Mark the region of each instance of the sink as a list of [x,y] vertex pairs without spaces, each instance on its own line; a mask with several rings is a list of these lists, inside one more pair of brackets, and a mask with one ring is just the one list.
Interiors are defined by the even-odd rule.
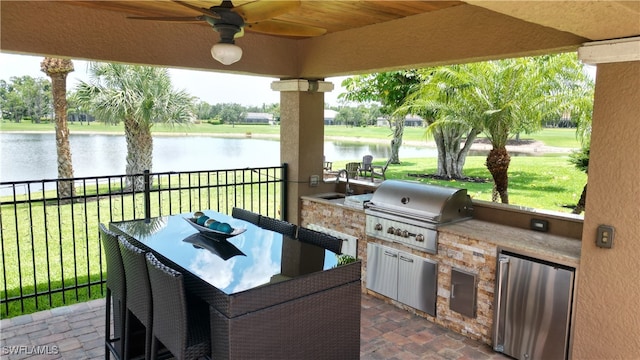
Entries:
[[334,204],[338,204],[346,206],[351,208],[363,210],[364,208],[364,204],[371,200],[372,194],[366,194],[346,196],[344,194],[336,192],[332,192],[330,193],[326,193],[314,195],[315,198],[322,199]]
[[329,194],[322,194],[318,196],[318,197],[322,199],[329,200],[344,199],[346,195],[342,194],[336,193],[331,193]]
[[343,204],[345,199],[345,195],[340,193],[324,193],[326,194],[321,194],[315,195],[315,197],[321,199],[326,200],[332,203],[336,203]]

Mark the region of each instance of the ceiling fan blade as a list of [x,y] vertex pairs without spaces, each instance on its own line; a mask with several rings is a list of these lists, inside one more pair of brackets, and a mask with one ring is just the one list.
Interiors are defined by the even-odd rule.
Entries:
[[139,16],[135,17],[133,16],[127,17],[128,19],[139,20],[150,20],[157,21],[180,22],[197,22],[206,21],[206,19],[204,15],[200,16],[182,17],[141,17]]
[[273,35],[295,36],[300,37],[308,37],[319,36],[325,34],[327,30],[319,27],[297,24],[283,21],[273,20],[268,20],[260,22],[244,25],[251,31]]
[[233,11],[241,15],[244,19],[246,23],[253,23],[271,19],[299,8],[301,4],[299,0],[289,0],[287,1],[257,1],[244,4],[233,8]]
[[215,19],[220,19],[221,17],[219,14],[209,9],[205,8],[198,7],[190,4],[186,2],[175,0],[171,0],[174,2],[178,4],[191,9],[199,12],[205,15]]

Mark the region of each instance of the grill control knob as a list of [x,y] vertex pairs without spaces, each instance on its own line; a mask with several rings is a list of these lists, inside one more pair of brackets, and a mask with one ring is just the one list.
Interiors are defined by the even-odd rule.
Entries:
[[392,234],[396,233],[395,232],[395,231],[394,227],[390,227],[387,229],[387,233]]
[[416,237],[416,241],[420,242],[424,242],[424,235],[421,234],[417,234]]
[[398,236],[401,236],[402,234],[402,230],[398,228],[396,228],[394,234]]
[[384,229],[383,228],[382,224],[378,223],[374,226],[374,228],[376,231],[380,231]]
[[401,234],[402,237],[407,238],[409,237],[409,232],[407,230],[403,230]]

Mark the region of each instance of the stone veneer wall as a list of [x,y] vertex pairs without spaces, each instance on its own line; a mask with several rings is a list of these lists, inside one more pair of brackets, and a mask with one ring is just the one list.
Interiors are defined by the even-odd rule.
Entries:
[[[480,340],[487,344],[491,344],[492,331],[494,312],[494,290],[495,286],[497,246],[493,244],[443,232],[440,232],[438,242],[438,255],[434,256],[438,263],[438,282],[437,315],[436,322],[446,327],[475,340]],[[476,295],[476,318],[470,318],[449,309],[449,300],[452,268],[456,268],[476,275],[477,290]]]
[[334,206],[303,199],[301,213],[301,226],[305,227],[311,224],[315,224],[347,234],[358,238],[357,256],[360,260],[366,258],[366,244],[364,244],[365,234],[365,216],[364,212],[339,206]]
[[[354,236],[358,238],[358,258],[362,260],[363,267],[362,271],[363,291],[459,333],[469,338],[491,344],[494,306],[493,302],[494,296],[497,245],[443,232],[439,233],[438,255],[425,253],[402,245],[367,237],[365,233],[365,212],[302,199],[302,226],[315,224]],[[368,242],[373,242],[392,247],[423,257],[428,258],[438,263],[437,317],[433,317],[425,313],[366,289],[366,255]],[[450,280],[452,268],[456,268],[476,275],[477,286],[476,301],[476,318],[470,318],[449,309]]]

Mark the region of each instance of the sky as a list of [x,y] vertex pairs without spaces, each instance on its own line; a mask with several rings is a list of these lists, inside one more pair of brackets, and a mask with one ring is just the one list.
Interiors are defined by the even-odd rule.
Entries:
[[[179,69],[169,69],[170,74],[174,88],[178,90],[184,90],[210,104],[225,103],[236,103],[246,106],[260,106],[267,104],[280,103],[279,92],[271,90],[270,85],[277,78],[270,78]],[[40,77],[49,78],[46,74],[40,71],[40,66],[43,56],[32,56],[0,53],[0,79],[8,82],[11,77],[27,75],[36,78]],[[81,81],[89,81],[87,69],[88,61],[73,60],[75,70],[67,76],[67,89],[72,89]],[[326,78],[326,81],[334,82],[334,90],[325,94],[325,103],[332,105],[339,105],[337,96],[345,90],[339,85],[345,77]]]

